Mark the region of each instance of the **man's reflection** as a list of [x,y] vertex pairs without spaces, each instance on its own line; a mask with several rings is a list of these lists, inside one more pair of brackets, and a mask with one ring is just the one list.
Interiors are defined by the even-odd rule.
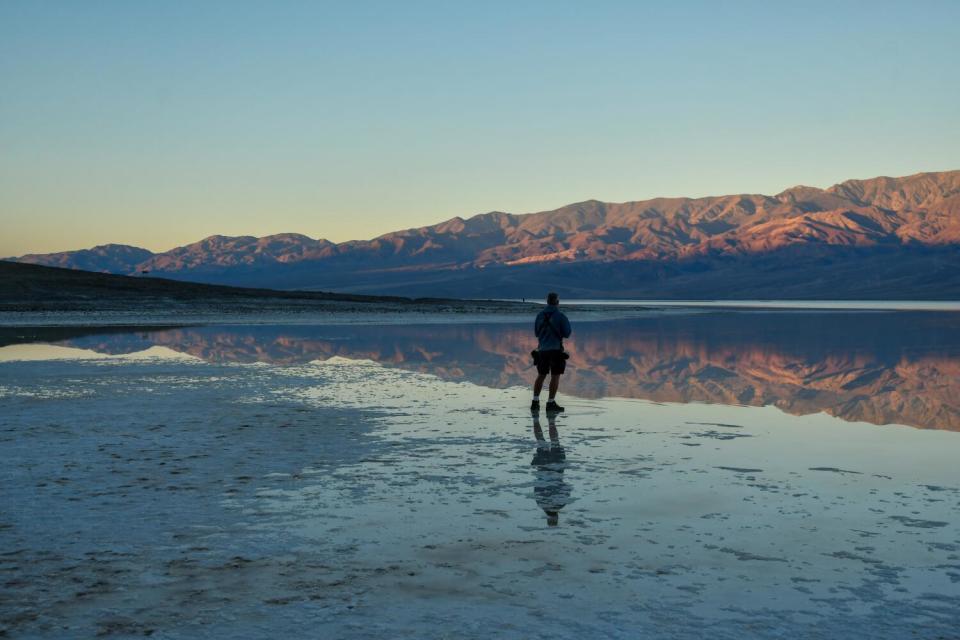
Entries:
[[559,511],[570,501],[571,487],[564,480],[563,476],[566,465],[564,448],[560,445],[556,422],[556,413],[547,413],[549,440],[545,439],[540,422],[539,412],[533,414],[533,429],[537,446],[531,464],[534,468],[535,478],[534,486],[535,500],[546,515],[548,526],[557,526],[559,521]]

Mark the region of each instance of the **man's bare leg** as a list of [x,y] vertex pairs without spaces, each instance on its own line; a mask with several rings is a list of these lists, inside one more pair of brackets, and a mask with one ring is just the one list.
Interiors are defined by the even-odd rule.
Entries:
[[549,396],[546,408],[549,416],[549,412],[561,412],[565,409],[556,403],[555,398],[559,386],[560,374],[552,374],[549,386]]
[[547,374],[538,374],[534,384],[533,393],[534,397],[538,398],[542,390],[543,385]]
[[552,374],[551,377],[549,387],[549,395],[548,400],[552,401],[554,400],[559,387],[560,377],[558,374]]

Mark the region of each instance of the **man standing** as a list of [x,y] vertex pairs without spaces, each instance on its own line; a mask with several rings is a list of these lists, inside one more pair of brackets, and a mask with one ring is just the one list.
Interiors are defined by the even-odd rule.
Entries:
[[549,396],[546,408],[547,413],[561,412],[565,409],[557,404],[555,398],[559,385],[559,376],[565,372],[567,354],[564,352],[562,339],[571,336],[571,328],[568,318],[558,309],[559,299],[558,294],[552,292],[547,295],[547,306],[537,315],[534,328],[538,341],[538,353],[536,359],[538,375],[534,384],[531,411],[540,411],[539,397],[546,377],[550,373]]

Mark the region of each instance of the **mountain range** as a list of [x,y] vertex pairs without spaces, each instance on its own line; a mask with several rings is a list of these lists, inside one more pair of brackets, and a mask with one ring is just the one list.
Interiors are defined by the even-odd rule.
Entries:
[[544,212],[525,214],[489,212],[466,219],[456,217],[436,225],[389,233],[370,240],[337,243],[293,233],[256,237],[214,236],[160,253],[124,245],[106,245],[75,251],[20,256],[14,261],[120,274],[155,275],[173,279],[229,285],[422,296],[489,297],[538,297],[549,288],[567,297],[662,298],[959,299],[960,290],[960,171],[846,181],[826,189],[798,185],[773,196],[746,194],[698,198],[666,198],[620,203],[587,201]]

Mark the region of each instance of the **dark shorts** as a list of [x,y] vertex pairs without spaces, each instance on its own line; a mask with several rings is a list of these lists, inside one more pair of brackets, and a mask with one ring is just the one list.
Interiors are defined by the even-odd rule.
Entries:
[[549,373],[555,375],[559,375],[565,373],[566,363],[566,358],[563,357],[564,352],[559,350],[551,350],[549,351],[540,351],[537,363],[537,370],[539,375],[545,375]]

